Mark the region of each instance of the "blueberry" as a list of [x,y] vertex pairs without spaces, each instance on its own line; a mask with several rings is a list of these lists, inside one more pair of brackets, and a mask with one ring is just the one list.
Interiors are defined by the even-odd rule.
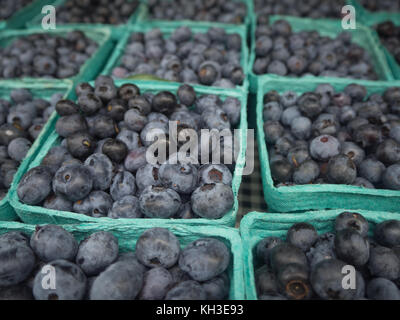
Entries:
[[387,279],[383,278],[375,278],[368,283],[367,288],[367,294],[368,298],[375,300],[400,300],[400,292],[396,285],[391,281]]
[[320,262],[329,259],[335,259],[336,255],[334,251],[334,245],[335,235],[332,233],[326,233],[319,236],[317,241],[310,249],[306,254],[309,265],[312,269]]
[[[142,146],[141,143],[140,138],[138,133],[134,131],[126,129],[122,129],[117,136],[116,139],[120,141],[124,142],[129,152],[130,151],[137,149]],[[167,121],[168,123],[168,118]]]
[[19,182],[17,192],[19,200],[24,203],[30,205],[36,205],[40,203],[49,195],[51,191],[52,175],[48,168],[44,166],[39,166],[31,169],[25,173]]
[[389,248],[384,247],[380,246],[371,247],[370,254],[370,258],[368,263],[368,267],[371,274],[376,277],[380,277],[385,278],[389,280],[394,280],[398,279],[400,272],[400,261],[396,254]]
[[125,159],[128,153],[128,148],[126,144],[122,141],[118,139],[116,139],[108,138],[104,143],[102,148],[102,152],[112,160],[113,162],[120,163]]
[[130,259],[123,261],[119,261],[112,264],[94,280],[90,293],[90,300],[132,300],[136,298],[142,288],[143,282],[143,270],[137,261]]
[[374,185],[367,180],[361,177],[357,177],[354,181],[352,185],[364,188],[374,189],[375,188]]
[[54,225],[47,225],[43,226],[37,226],[34,233],[32,235],[30,241],[30,245],[33,250],[39,259],[45,263],[60,259],[72,261],[74,260],[78,249],[78,244],[73,235],[60,226]]
[[159,171],[159,176],[163,185],[167,188],[172,189],[179,193],[186,194],[191,194],[196,187],[197,183],[197,169],[194,165],[188,164],[171,164],[167,162],[160,166]]
[[164,113],[165,114],[169,114],[173,112],[177,104],[176,96],[171,93],[167,91],[164,91],[157,93],[154,97],[152,101],[152,109],[156,112]]
[[363,160],[359,166],[359,168],[358,166],[360,176],[366,179],[371,182],[371,183],[376,184],[380,183],[382,179],[382,176],[385,170],[385,168],[384,164],[377,160],[373,158],[368,158],[364,160]]
[[124,162],[124,166],[127,170],[131,172],[135,172],[141,167],[147,164],[146,155],[146,148],[144,147],[140,147],[140,148],[130,151],[126,157]]
[[78,96],[78,104],[80,108],[81,111],[86,115],[93,115],[100,110],[103,106],[103,104],[100,98],[93,93],[85,93],[87,94],[82,94]]
[[278,139],[283,135],[284,131],[284,129],[282,125],[277,121],[269,121],[265,122],[263,127],[264,129],[265,138],[267,143],[271,144],[275,144]]
[[362,266],[368,262],[369,256],[369,252],[370,248],[369,243],[359,232],[351,229],[345,229],[337,232],[335,239],[335,251],[338,258],[348,263],[357,267]]
[[278,271],[277,276],[277,282],[281,292],[290,299],[294,299],[298,300],[309,299],[312,295],[312,290],[311,285],[309,281],[308,270],[307,266],[300,264],[288,264]]
[[88,276],[97,275],[113,263],[118,258],[118,240],[113,234],[104,231],[100,231],[90,235],[81,242],[76,257],[76,263]]
[[389,166],[384,173],[382,179],[384,186],[389,189],[396,190],[400,190],[400,164],[395,164],[390,166]]
[[335,222],[335,228],[336,232],[339,232],[343,230],[348,229],[353,230],[359,233],[362,237],[366,237],[368,233],[369,226],[367,221],[361,214],[354,212],[343,212],[337,216]]
[[205,300],[207,296],[206,292],[198,282],[192,280],[188,280],[178,284],[168,291],[165,297],[165,300]]
[[303,117],[298,117],[300,118],[295,118],[291,123],[291,131],[296,138],[301,139],[307,139],[310,137],[311,133],[311,122],[309,118]]
[[79,132],[71,135],[67,137],[67,148],[73,157],[75,157],[79,159],[83,159],[86,158],[92,154],[96,146],[96,142],[94,138],[89,134],[85,132]]
[[73,209],[73,203],[62,196],[53,194],[46,198],[46,199],[43,204],[43,207],[49,209],[53,210],[71,212]]
[[318,235],[315,229],[311,224],[305,223],[296,223],[288,230],[286,238],[287,242],[301,249],[302,251],[307,252],[311,247],[317,241]]
[[142,234],[138,239],[136,243],[136,254],[139,261],[146,266],[153,268],[158,267],[170,268],[177,263],[180,253],[180,249],[179,242],[176,236],[167,229],[163,228],[151,228],[142,233]]
[[43,267],[42,270],[47,270],[44,268],[50,267],[54,268],[56,274],[55,281],[55,289],[51,288],[47,289],[43,287],[43,283],[46,272],[38,272],[34,280],[33,290],[33,294],[36,300],[81,300],[85,293],[87,280],[85,275],[78,266],[68,261],[59,259],[51,262]]
[[274,295],[278,294],[278,286],[276,277],[274,273],[270,270],[269,269],[267,265],[265,265],[255,270],[255,281],[257,293],[259,297],[263,295]]
[[391,248],[400,245],[400,221],[396,220],[387,220],[378,224],[375,228],[374,233],[374,237],[379,244],[383,246],[389,247]]
[[144,274],[142,291],[141,289],[138,297],[142,300],[159,300],[163,299],[169,289],[172,285],[173,279],[171,275],[168,270],[162,267],[156,267],[151,269]]
[[89,93],[93,93],[94,92],[94,88],[88,83],[86,82],[82,82],[78,84],[77,84],[75,88],[75,92],[77,96],[78,96]]
[[111,209],[108,214],[108,217],[115,219],[124,218],[129,218],[127,219],[136,218],[141,218],[142,216],[139,205],[139,199],[136,197],[131,195],[127,195],[116,201],[114,203]]
[[56,105],[55,107],[57,112],[60,116],[66,116],[79,113],[79,106],[72,101],[70,100],[59,100]]
[[284,110],[281,116],[281,122],[283,125],[290,126],[292,121],[297,118],[302,116],[297,106],[290,106]]
[[313,118],[317,116],[322,112],[324,108],[322,104],[321,103],[321,95],[311,92],[307,92],[305,93],[304,93],[299,97],[297,102],[300,110],[302,114],[310,118]]
[[15,233],[11,233],[0,236],[0,259],[1,263],[0,268],[0,285],[3,287],[15,285],[27,279],[34,268],[35,262],[35,256],[33,252],[28,246],[26,237],[24,235]]
[[239,100],[235,98],[229,97],[228,97],[223,101],[222,105],[222,109],[228,117],[230,122],[232,126],[234,126],[238,124],[240,120],[241,104]]
[[228,275],[225,273],[222,274],[212,279],[202,283],[202,287],[206,293],[206,299],[209,300],[223,300],[227,298],[229,293],[229,287],[230,283]]
[[32,144],[28,139],[24,138],[15,138],[9,143],[8,148],[8,154],[11,159],[18,161],[22,161],[25,157],[29,150]]
[[293,168],[289,161],[285,158],[282,158],[282,159],[275,161],[270,164],[271,174],[272,177],[274,181],[281,183],[286,183],[290,181],[292,177],[293,172]]
[[307,160],[302,163],[296,168],[295,169],[293,173],[293,181],[297,184],[308,184],[313,182],[317,179],[320,174],[320,169],[317,163],[312,160]]
[[377,148],[376,152],[378,160],[379,160],[386,165],[390,165],[395,164],[400,161],[400,143],[399,143],[392,139],[388,139],[384,141],[377,147]]
[[27,286],[24,284],[19,284],[14,286],[3,288],[0,291],[0,300],[33,300],[32,290]]
[[75,212],[95,217],[103,217],[107,215],[112,206],[112,199],[109,194],[103,191],[91,191],[88,196],[81,200],[76,201],[73,206],[74,213]]
[[205,164],[199,168],[198,173],[198,183],[201,185],[213,183],[221,183],[225,184],[229,186],[232,184],[232,174],[228,168],[223,164]]
[[140,133],[140,138],[142,143],[146,146],[150,146],[153,142],[161,137],[165,137],[169,134],[168,129],[168,124],[165,123],[160,121],[151,121],[153,122],[148,122]]
[[307,260],[305,255],[301,249],[289,243],[282,243],[273,247],[270,251],[269,257],[271,266],[274,272],[281,270],[285,266],[291,264],[299,264],[307,267]]
[[[61,167],[56,173],[54,177],[53,184],[53,189],[55,193],[60,195],[73,202],[84,199],[88,195],[92,189],[93,185],[93,180],[90,169],[85,166],[81,165],[68,165],[70,166]],[[36,169],[41,167],[37,167]]]
[[110,187],[110,194],[114,201],[120,200],[122,198],[128,195],[133,195],[136,193],[136,189],[135,178],[130,172],[126,171],[124,171],[117,173],[113,178],[112,183]]
[[207,281],[223,273],[228,268],[230,261],[230,252],[224,243],[216,239],[210,238],[202,238],[204,239],[199,239],[187,245],[179,257],[179,265],[181,269],[189,274],[191,278],[197,281]]
[[358,167],[364,159],[365,157],[365,151],[356,144],[352,142],[343,142],[341,145],[341,153],[348,156],[354,163]]
[[351,300],[360,298],[360,294],[359,294],[361,287],[364,287],[364,281],[359,272],[357,272],[356,285],[357,289],[344,289],[342,284],[343,278],[342,270],[346,265],[346,263],[335,259],[328,259],[322,261],[315,266],[310,275],[310,280],[313,289],[319,298],[326,300]]
[[263,120],[266,121],[279,121],[281,117],[283,111],[279,103],[275,101],[271,101],[271,102],[266,103],[263,108]]
[[[380,144],[382,141],[382,133],[378,126],[370,124],[366,124],[359,126],[354,132],[353,136],[354,142],[355,142],[362,147],[365,148],[371,147]],[[396,154],[395,151],[394,154]]]
[[76,133],[87,130],[88,127],[85,119],[82,115],[78,114],[73,114],[71,115],[63,116],[58,119],[56,123],[56,132],[62,137],[68,137]]
[[168,188],[152,186],[147,186],[142,192],[139,199],[140,203],[140,209],[147,217],[152,218],[167,218],[171,217],[176,214],[180,207],[181,203],[181,199],[178,193],[173,190]]
[[192,209],[195,214],[203,218],[214,219],[218,219],[224,216],[227,212],[233,208],[234,204],[234,195],[230,187],[221,183],[214,183],[212,184],[205,184],[199,187],[193,192],[191,197]]
[[0,145],[4,145],[8,146],[9,143],[16,138],[22,137],[26,137],[26,134],[22,128],[16,124],[12,124],[6,123],[0,126]]
[[276,246],[281,243],[283,243],[281,239],[277,237],[272,236],[263,239],[259,241],[256,247],[256,255],[259,260],[263,262],[267,265],[269,264],[269,259],[270,251]]
[[287,68],[285,64],[278,60],[274,60],[268,65],[267,69],[267,73],[274,74],[281,76],[283,76],[287,75],[288,71]]
[[100,153],[94,153],[86,159],[84,165],[90,169],[91,175],[93,179],[93,190],[105,190],[109,188],[111,184],[113,165],[109,158],[105,155]]
[[161,181],[159,175],[159,168],[156,166],[151,165],[153,164],[147,164],[144,166],[139,168],[136,173],[136,182],[137,186],[140,191],[145,189],[146,187],[151,186],[161,186]]
[[340,143],[335,137],[328,135],[323,135],[313,139],[310,144],[310,153],[313,158],[320,161],[326,161],[335,156],[339,155],[340,149]]
[[188,85],[189,84],[184,84],[179,87],[177,93],[180,103],[181,103],[187,106],[192,106],[194,103],[196,99],[196,93],[192,86]]
[[33,97],[29,90],[28,90],[24,88],[19,88],[17,89],[13,89],[10,93],[10,98],[16,103],[22,103],[27,101],[31,101],[33,98]]
[[337,184],[352,184],[355,180],[357,176],[357,171],[356,167],[354,163],[348,156],[344,155],[336,155],[329,160],[327,170],[327,177],[330,182]]

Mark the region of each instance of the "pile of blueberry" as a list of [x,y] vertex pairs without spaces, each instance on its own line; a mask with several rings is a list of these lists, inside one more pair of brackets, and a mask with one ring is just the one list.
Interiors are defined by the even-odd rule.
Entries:
[[365,188],[380,188],[400,190],[400,87],[390,87],[382,94],[374,93],[367,97],[367,91],[364,86],[353,84],[346,86],[342,92],[336,92],[330,84],[322,84],[317,86],[314,92],[306,92],[298,96],[295,92],[289,91],[280,95],[275,91],[265,93],[263,114],[265,138],[268,146],[271,175],[277,185],[310,184],[328,183],[353,185]]
[[258,75],[265,74],[276,74],[282,76],[298,77],[307,75],[325,77],[342,77],[372,80],[377,80],[378,78],[373,66],[372,60],[368,52],[362,47],[352,41],[351,33],[347,32],[342,32],[335,38],[330,38],[326,36],[322,36],[316,31],[307,31],[293,32],[290,24],[284,20],[278,20],[270,25],[264,23],[259,16],[256,32],[256,37],[255,50],[256,58],[253,67],[253,72]]
[[0,13],[0,20],[5,20],[12,16],[13,15],[18,11],[26,6],[32,2],[32,0],[14,0],[10,1],[3,1],[1,2]]
[[[138,239],[133,252],[120,252],[118,240],[112,233],[101,231],[93,233],[79,243],[70,232],[57,225],[38,226],[30,238],[22,232],[11,232],[0,235],[0,300],[135,300],[220,300],[228,298],[230,282],[227,272],[230,261],[230,251],[224,243],[214,238],[201,238],[190,243],[182,250],[178,238],[166,228],[151,228],[142,233]],[[43,283],[49,283],[49,273],[53,271],[53,286],[45,287]]]
[[359,0],[361,4],[362,4],[364,8],[370,11],[376,12],[377,11],[400,11],[400,1],[398,0]]
[[108,1],[110,0],[67,0],[61,6],[57,8],[57,22],[64,23],[93,23],[110,24],[114,25],[126,23],[129,18],[135,11],[139,5],[139,1],[135,0],[130,1],[120,0]]
[[38,77],[41,78],[69,78],[79,73],[81,67],[92,54],[98,49],[98,44],[93,40],[87,37],[83,32],[75,30],[67,33],[65,36],[56,36],[44,33],[30,35],[17,38],[4,48],[0,48],[0,78]]
[[345,4],[345,0],[283,0],[279,1],[273,0],[254,0],[255,12],[264,19],[271,15],[285,15],[312,18],[341,18],[341,9]]
[[381,41],[383,44],[394,57],[400,65],[400,27],[396,26],[392,21],[386,21],[376,25],[376,29]]
[[[174,156],[161,163],[147,163],[146,153],[151,151],[155,144],[164,142],[167,149],[176,138],[169,136],[169,121],[173,121],[177,124],[178,137],[189,129],[199,133],[201,129],[229,130],[239,123],[241,105],[239,99],[227,97],[223,102],[217,95],[207,95],[197,96],[192,86],[184,85],[178,88],[177,96],[169,91],[163,91],[156,94],[144,93],[134,84],[124,84],[118,88],[109,76],[100,76],[96,79],[94,88],[87,83],[81,83],[75,89],[78,96],[77,103],[70,100],[60,100],[55,107],[60,117],[56,124],[56,131],[64,139],[59,146],[53,147],[44,158],[41,165],[30,170],[23,176],[18,187],[18,196],[23,203],[31,205],[40,205],[46,208],[61,211],[71,211],[95,217],[128,218],[200,218],[217,219],[222,217],[233,208],[234,198],[231,186],[233,167],[222,164],[204,164],[200,166],[201,161],[179,161],[175,164],[170,161]],[[165,133],[164,141],[154,141],[156,133]],[[230,147],[223,144],[221,155]],[[199,142],[199,156],[204,152]]]
[[189,27],[183,26],[176,29],[168,38],[162,34],[161,30],[157,28],[149,30],[145,33],[133,33],[130,37],[118,67],[113,69],[112,75],[117,78],[123,78],[134,75],[143,74],[148,74],[171,81],[198,84],[228,88],[233,88],[237,85],[241,85],[245,77],[243,69],[240,64],[242,39],[238,33],[227,33],[223,28],[210,27],[206,33],[193,33]]
[[29,90],[21,88],[12,90],[10,94],[10,101],[4,99],[0,99],[0,199],[4,198],[10,186],[14,176],[21,162],[25,157],[33,142],[37,138],[48,119],[54,110],[56,102],[61,98],[61,94],[54,94],[50,101],[38,98],[34,98]]
[[[255,283],[259,299],[268,300],[303,299],[348,300],[400,300],[400,220],[388,220],[376,225],[374,230],[373,237],[368,237],[369,223],[361,214],[349,212],[343,212],[335,219],[335,233],[326,233],[319,235],[313,226],[308,223],[296,223],[288,231],[286,235],[286,242],[277,237],[266,237],[256,245],[256,260],[263,266],[255,270]],[[342,283],[355,285],[346,289]]]
[[194,0],[190,1],[184,0],[171,0],[167,1],[161,0],[148,0],[150,19],[167,20],[185,20],[204,21],[225,23],[234,24],[244,24],[247,13],[247,7],[244,1],[206,0]]

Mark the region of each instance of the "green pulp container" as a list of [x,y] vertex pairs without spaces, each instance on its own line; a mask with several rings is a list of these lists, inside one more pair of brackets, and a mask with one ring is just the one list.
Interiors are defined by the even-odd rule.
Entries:
[[[37,145],[38,150],[35,158],[31,159],[29,167],[17,174],[10,191],[11,204],[22,221],[31,224],[49,223],[56,224],[74,224],[90,222],[96,223],[103,222],[115,222],[116,220],[107,217],[101,218],[90,217],[82,214],[52,210],[37,206],[32,206],[21,203],[18,198],[17,191],[18,184],[24,173],[31,168],[39,165],[46,154],[54,146],[60,144],[61,140],[55,130],[55,123],[59,116],[55,116],[55,119],[47,129],[48,139],[39,145]],[[200,218],[198,219],[190,219],[170,220],[183,225],[216,225],[234,226],[236,219],[236,215],[238,208],[238,201],[237,197],[242,177],[242,172],[244,167],[247,137],[247,115],[246,111],[247,95],[238,90],[226,90],[193,86],[198,94],[214,94],[219,95],[223,100],[227,97],[234,97],[239,99],[242,105],[241,112],[241,119],[238,128],[238,133],[240,136],[240,148],[233,177],[232,186],[235,199],[233,209],[220,219],[212,220]],[[120,86],[125,83],[136,83],[142,92],[151,92],[155,93],[164,90],[176,92],[180,84],[161,82],[155,83],[152,81],[146,82],[138,82],[125,80],[116,82],[116,86]],[[138,219],[118,219],[118,222],[129,223],[133,223],[137,221],[146,221],[149,223],[162,223],[168,219],[148,219],[140,218]],[[75,93],[72,89],[67,98],[75,100]]]
[[[135,32],[145,32],[155,28],[159,28],[164,36],[168,38],[175,30],[183,25],[179,22],[149,22],[144,24],[140,24],[128,27],[123,37],[121,38],[102,72],[103,75],[111,75],[113,68],[119,65],[124,53],[131,34]],[[247,35],[245,26],[226,26],[224,28],[227,33],[238,33],[242,39],[241,60],[241,64],[244,74],[248,75],[248,58]],[[183,26],[188,27],[195,33],[205,33],[210,28],[216,26],[215,23],[199,22],[191,22],[187,21]],[[165,82],[166,80],[160,79],[152,75],[135,75],[130,79],[141,80],[149,80]],[[248,87],[248,81],[246,76],[241,86],[236,86],[236,89],[239,89],[247,93]],[[211,88],[209,86],[196,85],[199,87],[201,86],[207,88]]]
[[64,36],[69,32],[75,30],[82,31],[89,38],[93,40],[98,44],[98,48],[92,56],[82,65],[78,74],[73,77],[64,79],[38,78],[25,77],[12,79],[27,82],[44,83],[70,80],[75,83],[79,81],[89,81],[94,79],[99,73],[103,65],[106,61],[113,47],[113,46],[110,36],[111,32],[109,28],[93,28],[83,27],[78,29],[73,27],[58,27],[54,30],[45,30],[40,27],[32,28],[25,30],[6,30],[1,32],[0,37],[0,47],[6,47],[17,38],[34,34],[52,34],[58,36]]
[[[366,49],[370,54],[375,70],[378,75],[380,80],[393,80],[393,76],[387,63],[384,54],[376,44],[376,42],[369,29],[361,24],[357,23],[357,28],[354,30],[345,30],[352,34],[352,41]],[[270,24],[274,23],[276,20],[283,19],[289,22],[294,32],[297,32],[305,30],[310,31],[314,30],[319,32],[322,36],[334,37],[344,31],[341,24],[341,20],[327,19],[313,19],[274,15],[270,19]],[[253,71],[253,65],[256,57],[255,52],[255,46],[256,40],[255,38],[256,22],[253,18],[251,37],[251,47],[249,65],[249,73],[250,91],[253,93],[257,92],[258,77],[259,78],[272,76],[275,80],[276,75],[269,74],[263,75],[256,75]],[[302,82],[311,79],[317,78],[313,76],[306,76],[299,78],[292,78]],[[328,82],[336,78],[324,77],[317,77],[320,79],[327,79],[324,81]],[[347,78],[338,78],[342,80]]]
[[[10,92],[15,89],[22,88],[26,88],[32,93],[35,98],[49,99],[55,93],[67,93],[73,84],[69,81],[65,81],[54,83],[41,84],[33,83],[22,83],[18,81],[12,81],[2,80],[0,83],[0,99],[10,100]],[[15,173],[14,178],[24,173],[30,162],[37,154],[40,145],[44,143],[48,137],[48,130],[45,128],[56,118],[54,113],[50,118],[28,152],[25,158],[21,163],[16,174]],[[0,202],[0,221],[9,221],[16,220],[17,216],[13,209],[9,203],[9,196],[10,192],[8,192],[6,196]]]
[[[107,223],[95,224],[67,225],[62,227],[73,234],[79,242],[91,234],[100,231],[106,231],[115,235],[118,240],[120,252],[133,252],[135,249],[136,241],[143,232],[154,227],[168,228],[178,239],[182,248],[194,241],[201,238],[209,237],[217,239],[223,242],[230,249],[231,257],[231,261],[227,271],[230,279],[230,285],[229,300],[244,300],[244,294],[243,266],[242,249],[242,245],[238,230],[230,228],[226,228],[210,226],[185,226],[168,223],[150,222],[145,223],[129,224],[111,224]],[[0,234],[13,231],[19,231],[31,235],[35,230],[35,225],[31,225],[14,222],[0,222]]]
[[268,237],[273,236],[285,239],[287,231],[294,223],[305,222],[312,224],[320,234],[334,231],[334,225],[336,217],[341,213],[345,211],[356,212],[361,214],[368,220],[370,228],[369,233],[371,236],[376,225],[386,220],[395,219],[400,220],[400,214],[381,211],[352,210],[344,209],[338,210],[316,211],[305,212],[300,214],[283,214],[253,212],[246,215],[241,222],[240,231],[243,245],[244,271],[246,298],[248,300],[257,300],[254,272],[256,269],[262,266],[255,257],[256,251],[256,246],[261,239]]
[[395,212],[400,210],[400,191],[379,189],[370,189],[348,185],[322,184],[315,184],[275,187],[272,179],[269,164],[268,155],[263,127],[263,97],[265,93],[271,90],[275,90],[281,94],[286,91],[292,90],[300,95],[305,92],[312,91],[321,83],[329,83],[338,91],[343,90],[349,83],[356,83],[365,86],[369,95],[373,93],[382,93],[388,88],[394,86],[400,86],[400,82],[393,81],[391,82],[369,81],[341,79],[306,79],[300,81],[297,79],[283,79],[280,77],[272,77],[259,79],[259,88],[257,96],[256,118],[257,124],[257,135],[260,158],[261,172],[264,194],[270,212],[290,212],[310,210],[332,209],[341,208],[375,210]]

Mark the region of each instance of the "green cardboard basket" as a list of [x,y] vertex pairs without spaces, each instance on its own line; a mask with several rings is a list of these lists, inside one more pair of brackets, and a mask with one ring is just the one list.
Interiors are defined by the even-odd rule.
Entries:
[[[0,83],[0,98],[8,100],[10,99],[10,93],[13,89],[24,88],[30,90],[34,97],[48,99],[50,98],[52,94],[60,92],[67,92],[73,84],[69,81],[57,82],[58,83],[39,84],[31,83],[29,84],[16,81],[1,80]],[[30,149],[19,167],[17,172],[14,177],[18,176],[25,171],[30,162],[36,155],[39,147],[48,137],[48,133],[45,129],[47,125],[53,121],[55,114],[53,114]],[[10,192],[8,192],[6,196],[0,201],[0,221],[9,221],[16,220],[17,216],[13,209],[9,203],[9,196]]]
[[32,2],[19,10],[6,20],[0,20],[0,29],[17,29],[25,27],[25,22],[31,19],[36,15],[41,12],[43,6],[47,5],[49,1],[47,0],[33,0]]
[[[145,223],[131,224],[127,225],[121,224],[82,224],[78,226],[67,225],[62,227],[73,234],[79,242],[94,232],[103,231],[111,232],[117,237],[119,244],[120,252],[130,252],[134,251],[136,242],[140,235],[149,228],[158,227],[166,228],[176,235],[180,242],[182,249],[191,242],[201,238],[208,237],[215,238],[223,242],[230,249],[231,255],[231,262],[228,268],[228,273],[230,280],[230,285],[229,300],[244,300],[243,258],[242,257],[242,245],[238,230],[230,228],[226,228],[210,226],[186,226],[164,223],[150,222]],[[0,222],[0,234],[13,231],[20,231],[30,235],[35,231],[35,225],[29,225],[16,222]]]
[[257,100],[256,115],[257,113],[257,135],[260,158],[261,172],[264,194],[265,199],[271,212],[290,212],[310,210],[343,208],[356,209],[378,210],[394,212],[400,211],[400,191],[377,189],[370,189],[347,185],[323,184],[316,184],[275,187],[271,175],[268,158],[268,155],[263,127],[263,95],[270,90],[276,90],[280,93],[290,90],[297,92],[299,94],[309,91],[313,91],[319,83],[329,83],[337,90],[343,90],[345,86],[351,83],[357,83],[366,87],[368,94],[377,93],[381,93],[386,89],[392,86],[400,86],[400,82],[362,81],[363,80],[354,81],[350,80],[334,79],[327,81],[324,79],[303,79],[300,81],[297,79],[283,79],[280,77],[270,77],[267,79],[260,79]]
[[[61,26],[67,26],[73,28],[95,28],[110,28],[111,34],[113,40],[119,40],[125,30],[127,25],[132,25],[145,19],[146,11],[146,6],[144,3],[140,3],[136,10],[124,24],[115,25],[107,24],[99,24],[77,23],[56,23]],[[37,27],[41,24],[42,18],[45,16],[39,12],[30,21],[26,18],[26,27],[29,28],[33,27]],[[55,0],[52,4],[56,9],[68,0]]]
[[[168,38],[174,30],[182,26],[181,22],[147,22],[149,23],[140,24],[128,27],[123,37],[121,38],[101,74],[107,75],[111,75],[113,68],[118,66],[123,55],[127,44],[129,40],[131,33],[136,32],[144,32],[158,27],[162,32],[164,36]],[[227,33],[237,33],[241,36],[242,40],[241,63],[245,76],[248,74],[248,54],[247,39],[246,26],[225,26],[224,28]],[[184,26],[188,27],[195,33],[205,33],[209,28],[217,26],[215,23],[185,21]],[[151,75],[136,75],[133,77],[136,81],[142,79],[146,80],[150,79],[154,81],[160,81],[164,82],[169,80],[161,80]],[[247,93],[248,87],[248,81],[246,76],[242,85],[235,87]],[[211,88],[208,86],[196,85],[199,87],[201,86],[207,88]]]
[[27,82],[44,83],[61,81],[66,80],[70,80],[75,83],[79,81],[89,81],[94,79],[99,73],[109,54],[113,47],[113,46],[110,36],[111,32],[109,28],[93,28],[83,27],[79,28],[69,27],[58,27],[54,30],[45,30],[40,27],[32,28],[25,30],[6,30],[0,33],[0,46],[5,47],[15,39],[19,37],[42,33],[49,34],[53,34],[58,36],[62,36],[71,31],[75,30],[79,30],[85,33],[85,35],[93,40],[98,44],[98,48],[94,54],[82,65],[78,74],[73,77],[64,79],[36,78],[27,77],[11,79],[11,80],[15,80]]
[[[387,63],[384,54],[376,44],[376,42],[368,28],[357,22],[357,28],[354,30],[348,30],[353,36],[352,41],[363,47],[369,52],[376,71],[380,80],[393,80],[393,76]],[[293,31],[297,32],[305,30],[317,30],[322,36],[334,37],[344,31],[341,24],[341,20],[329,19],[315,19],[301,18],[286,16],[275,15],[270,17],[270,24],[280,19],[283,19],[289,22],[292,27]],[[249,67],[249,71],[250,91],[255,93],[257,90],[257,78],[273,76],[274,80],[276,75],[256,75],[253,71],[253,65],[256,57],[255,52],[255,40],[256,20],[253,18],[251,37],[251,49]],[[300,81],[304,81],[309,79],[318,78],[313,76],[306,76],[299,78],[293,78]],[[319,79],[324,78],[327,83],[336,78],[328,77],[318,77]],[[347,78],[338,78],[342,80]]]
[[[91,222],[95,223],[108,222],[115,222],[116,220],[107,217],[101,218],[90,217],[82,214],[52,210],[46,209],[42,207],[25,205],[19,201],[17,193],[17,186],[24,173],[31,168],[39,165],[46,154],[52,147],[59,144],[61,140],[54,129],[58,115],[48,128],[48,139],[40,145],[36,145],[39,150],[35,158],[31,159],[29,167],[17,174],[10,189],[11,196],[10,197],[11,204],[22,221],[31,224],[47,223],[58,224],[73,224]],[[230,97],[237,97],[242,102],[241,115],[241,119],[238,128],[240,132],[240,148],[233,177],[232,186],[233,192],[235,197],[234,206],[230,212],[220,219],[212,220],[202,218],[196,219],[183,219],[179,220],[153,219],[142,218],[136,219],[117,219],[121,223],[134,223],[137,221],[146,221],[149,223],[162,223],[169,220],[184,225],[216,225],[234,226],[236,218],[236,213],[238,209],[238,200],[237,198],[244,168],[247,137],[247,116],[246,111],[247,95],[240,91],[236,90],[225,90],[213,88],[194,87],[198,94],[217,94],[223,98]],[[176,92],[179,86],[177,83],[170,83],[138,82],[125,80],[116,82],[117,86],[127,83],[134,83],[138,85],[142,92],[157,92],[165,90]],[[75,94],[72,89],[69,96],[70,100],[75,98]]]
[[393,219],[400,220],[400,214],[392,213],[381,211],[351,210],[343,209],[338,210],[318,211],[312,211],[299,214],[283,214],[253,212],[246,215],[243,219],[240,226],[240,232],[243,246],[244,268],[245,288],[247,300],[257,300],[254,272],[257,268],[261,266],[255,258],[255,252],[257,243],[264,238],[271,236],[279,237],[285,240],[287,231],[293,224],[301,222],[307,222],[313,225],[320,234],[334,231],[334,225],[336,217],[341,213],[345,211],[353,211],[362,214],[368,220],[370,228],[369,233],[372,235],[375,225],[383,221]]
[[[243,25],[250,27],[253,13],[254,9],[253,0],[233,0],[231,1],[238,2],[242,2],[246,4],[247,8],[247,14],[243,23],[239,24],[226,23],[216,22],[209,22],[211,23],[216,27],[224,28],[228,26],[232,26]],[[156,23],[169,21],[170,22],[175,22],[180,24],[181,25],[185,25],[188,23],[198,22],[202,23],[207,21],[182,20],[175,20],[171,21],[169,20],[151,19],[148,4],[148,0],[144,0],[145,4],[146,4],[145,8],[145,12],[143,21],[146,22],[148,21]]]

